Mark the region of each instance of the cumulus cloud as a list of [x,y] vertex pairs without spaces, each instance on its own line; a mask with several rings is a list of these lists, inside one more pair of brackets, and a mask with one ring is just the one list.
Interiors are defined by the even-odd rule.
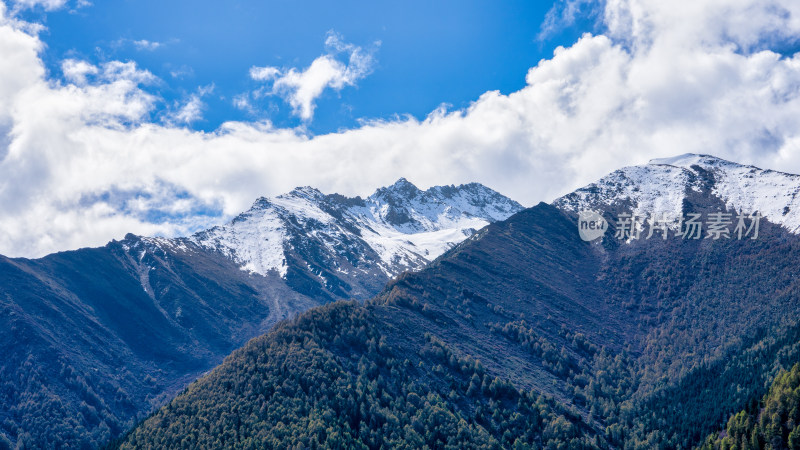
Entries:
[[[313,116],[316,101],[326,88],[338,91],[347,86],[355,86],[356,82],[366,76],[372,71],[375,61],[373,53],[355,45],[344,42],[341,35],[332,31],[327,34],[325,44],[329,52],[317,58],[306,68],[301,70],[296,68],[282,69],[270,66],[262,67],[253,66],[250,70],[250,75],[253,80],[271,82],[271,94],[280,95],[291,105],[293,113],[305,121],[310,120]],[[344,63],[338,59],[343,53],[348,60]]]
[[176,109],[167,113],[164,119],[164,122],[171,125],[185,124],[189,124],[202,119],[202,115],[205,105],[201,98],[213,92],[215,86],[212,84],[198,88],[196,92],[190,95],[187,100]]
[[71,82],[78,85],[83,85],[87,83],[87,76],[95,75],[99,73],[99,71],[97,67],[87,62],[73,59],[67,59],[62,62],[61,66],[64,77]]
[[[40,55],[43,45],[31,26],[9,19],[0,5],[0,116],[0,186],[0,254],[38,256],[48,252],[102,243],[127,233],[176,235],[220,222],[245,209],[260,195],[275,195],[299,185],[313,185],[327,192],[364,195],[403,176],[421,186],[480,181],[526,204],[551,200],[624,165],[645,163],[651,158],[696,151],[785,171],[800,172],[800,54],[784,55],[774,50],[796,42],[800,32],[800,4],[793,0],[608,0],[602,15],[607,33],[584,36],[570,47],[560,48],[527,72],[525,88],[510,94],[488,91],[463,110],[438,109],[420,121],[410,116],[388,121],[367,121],[358,129],[311,137],[297,130],[275,128],[268,122],[229,122],[214,132],[200,132],[150,119],[156,99],[146,91],[153,78],[129,61],[96,66],[75,61],[62,64],[66,82],[48,80]],[[337,37],[329,44],[332,53],[341,47],[348,62],[328,63],[339,75],[301,82],[312,68],[257,72],[272,84],[284,78],[300,114],[311,114],[320,86],[347,85],[347,69],[359,73],[354,49]]]

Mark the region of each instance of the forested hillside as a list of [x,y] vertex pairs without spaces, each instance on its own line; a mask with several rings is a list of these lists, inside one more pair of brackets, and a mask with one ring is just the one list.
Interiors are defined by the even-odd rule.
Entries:
[[[130,433],[121,447],[175,447],[212,444],[238,448],[263,445],[378,448],[407,442],[410,448],[528,447],[690,448],[723,426],[728,417],[762,395],[779,370],[800,361],[799,282],[800,240],[779,227],[763,222],[762,239],[745,241],[675,240],[587,243],[578,238],[573,217],[543,203],[485,229],[420,272],[403,275],[365,306],[349,303],[317,309],[254,341]],[[712,210],[722,207],[711,198],[686,205],[692,210]]]
[[800,364],[795,364],[790,371],[781,371],[770,388],[768,393],[760,402],[752,401],[747,408],[730,417],[723,432],[709,436],[702,446],[702,450],[733,449],[800,449]]
[[570,444],[574,449],[602,444],[576,414],[567,411],[535,392],[516,389],[513,385],[490,375],[478,361],[452,352],[445,343],[428,334],[417,353],[405,354],[387,342],[371,309],[352,303],[340,302],[313,311],[296,320],[283,324],[267,336],[253,340],[243,349],[234,353],[223,365],[198,382],[130,435],[122,448],[318,448],[424,448],[530,448],[535,445]]

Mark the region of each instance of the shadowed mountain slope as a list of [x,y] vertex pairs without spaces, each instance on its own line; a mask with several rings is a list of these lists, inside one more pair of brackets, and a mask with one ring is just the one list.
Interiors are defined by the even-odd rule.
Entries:
[[[778,371],[800,361],[800,267],[800,241],[789,225],[764,214],[758,239],[685,239],[674,236],[680,222],[670,225],[668,238],[616,240],[617,215],[633,208],[649,213],[639,195],[645,185],[665,179],[651,176],[635,180],[628,194],[609,195],[602,183],[582,190],[580,207],[571,209],[562,198],[553,205],[541,204],[481,230],[419,272],[403,274],[367,305],[348,303],[313,310],[250,343],[131,432],[121,447],[207,445],[243,448],[262,445],[297,446],[427,446],[434,448],[553,446],[639,448],[690,448],[724,425],[729,416],[762,396]],[[668,170],[683,174],[691,182],[667,183],[659,192],[678,197],[679,214],[738,213],[737,205],[719,192],[723,173],[693,164]],[[586,243],[577,234],[576,212],[588,206],[604,215],[611,227],[603,239]]]
[[267,331],[278,321],[315,306],[341,299],[369,299],[381,290],[390,277],[405,270],[416,270],[484,225],[521,209],[516,203],[479,184],[437,187],[422,191],[403,179],[365,199],[323,194],[313,188],[300,188],[272,199],[263,198],[230,223],[185,238],[165,239],[129,235],[104,247],[64,252],[33,260],[0,257],[0,419],[0,435],[15,444],[37,448],[102,445],[125,430],[250,339]]

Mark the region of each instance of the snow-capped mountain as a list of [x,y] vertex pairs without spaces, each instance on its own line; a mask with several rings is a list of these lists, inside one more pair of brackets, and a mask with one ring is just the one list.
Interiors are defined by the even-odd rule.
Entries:
[[[367,198],[350,198],[336,194],[327,195],[312,187],[299,187],[288,193],[271,198],[258,198],[250,209],[227,223],[188,237],[172,239],[128,236],[122,245],[137,259],[142,261],[146,254],[199,253],[220,255],[247,274],[271,278],[276,277],[293,290],[318,302],[342,298],[367,298],[373,295],[392,277],[405,270],[417,270],[491,222],[502,220],[523,209],[520,204],[478,183],[455,186],[436,186],[424,191],[402,178],[391,186],[380,188]],[[145,290],[149,289],[146,277],[141,280]],[[146,274],[149,268],[138,271]]]
[[376,267],[387,276],[393,276],[404,270],[418,269],[489,223],[504,219],[522,209],[521,205],[478,183],[459,186],[437,186],[423,191],[404,179],[400,179],[394,185],[379,189],[366,199],[344,197],[340,195],[326,195],[311,187],[301,187],[277,197],[258,199],[250,209],[238,216],[231,222],[194,235],[185,240],[201,247],[218,251],[237,262],[244,270],[263,275],[273,270],[286,279],[293,256],[313,250],[304,260],[308,269],[320,276],[320,271],[326,269],[343,274],[354,272],[371,273]]
[[[675,302],[713,291],[706,283],[693,288],[698,271],[659,272],[671,258],[683,258],[676,268],[692,268],[711,260],[704,241],[665,240],[646,246],[590,246],[565,231],[571,214],[588,208],[612,215],[619,212],[681,214],[688,209],[760,211],[766,219],[798,233],[800,176],[759,169],[703,155],[684,155],[621,169],[554,202],[556,208],[542,204],[514,215],[522,206],[479,184],[418,189],[404,179],[365,198],[326,195],[313,188],[301,188],[273,198],[261,198],[231,222],[188,237],[169,239],[129,235],[104,247],[57,253],[36,260],[0,258],[0,376],[6,380],[4,408],[0,408],[0,432],[12,437],[31,432],[32,443],[68,442],[73,446],[95,447],[122,433],[248,340],[269,330],[279,320],[335,299],[368,299],[383,290],[392,276],[404,270],[416,270],[442,254],[443,263],[405,278],[396,285],[434,306],[433,310],[408,309],[417,319],[397,323],[394,332],[428,332],[429,319],[452,340],[482,339],[485,358],[525,376],[523,385],[554,389],[548,366],[535,361],[523,369],[516,363],[532,356],[528,348],[511,359],[497,357],[501,337],[478,321],[518,320],[523,312],[540,334],[558,345],[569,344],[555,326],[558,320],[571,319],[570,329],[589,333],[613,348],[622,348],[623,340],[676,318]],[[752,288],[751,308],[728,315],[724,301],[708,302],[709,309],[677,314],[677,319],[704,317],[707,333],[681,343],[672,341],[665,354],[645,351],[645,367],[669,363],[690,367],[668,351],[708,356],[696,350],[703,341],[718,357],[726,340],[741,342],[739,335],[719,338],[723,331],[753,335],[735,322],[744,316],[756,324],[780,317],[796,305],[785,296],[771,297],[769,288],[795,279],[794,240],[773,233],[749,246],[717,246],[723,252],[757,249],[786,281],[777,284],[748,257],[747,271],[724,263],[713,266],[726,271],[708,279],[712,286],[736,276],[739,289],[720,293],[732,299]],[[626,262],[632,254],[649,258],[659,292],[627,288],[640,277]],[[510,219],[476,234],[474,230],[513,215]],[[456,252],[442,253],[472,235]],[[552,392],[567,400],[576,391]],[[650,335],[671,336],[669,327]],[[465,328],[452,334],[456,322]],[[468,341],[465,348],[479,348]]]
[[0,375],[7,380],[17,380],[0,394],[7,401],[0,410],[0,435],[16,436],[20,430],[33,432],[29,424],[48,416],[30,442],[94,447],[119,434],[250,339],[267,331],[278,321],[321,304],[340,299],[369,299],[383,289],[392,276],[402,271],[418,269],[485,225],[505,218],[522,209],[519,204],[479,184],[437,187],[422,191],[403,179],[363,199],[324,194],[308,186],[274,198],[261,198],[231,222],[188,237],[172,239],[131,235],[103,246],[58,253],[35,260],[0,258]]
[[684,210],[685,202],[701,196],[709,196],[718,200],[729,210],[750,213],[759,212],[765,219],[794,233],[800,233],[800,176],[727,161],[710,155],[686,154],[669,158],[654,159],[645,165],[622,168],[585,187],[579,189],[554,201],[553,205],[572,213],[584,210],[596,210],[632,213],[641,217],[665,214],[676,223]]

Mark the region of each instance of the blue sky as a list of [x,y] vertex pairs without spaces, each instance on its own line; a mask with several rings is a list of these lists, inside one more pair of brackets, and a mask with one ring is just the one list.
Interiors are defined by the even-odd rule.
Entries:
[[[100,2],[80,7],[74,4],[49,12],[40,7],[20,12],[26,20],[44,24],[47,30],[40,36],[47,46],[42,57],[53,77],[61,77],[61,62],[68,57],[96,65],[111,60],[134,61],[161,80],[145,88],[160,98],[152,115],[154,120],[204,88],[202,118],[189,124],[193,128],[209,131],[230,120],[269,120],[279,127],[303,126],[314,135],[358,126],[358,119],[388,119],[407,113],[421,119],[443,103],[457,109],[465,107],[486,91],[497,90],[506,94],[523,88],[527,70],[543,58],[552,57],[554,47],[572,45],[582,33],[596,31],[597,25],[588,8],[573,21],[567,20],[550,32],[542,34],[548,12],[561,14],[565,5],[544,1],[406,1],[400,2],[328,1],[185,1],[124,0]],[[361,47],[374,56],[369,73],[352,86],[325,90],[319,98],[313,118],[305,121],[292,114],[292,108],[279,96],[271,95],[259,98],[248,111],[233,106],[235,97],[264,85],[248,76],[251,66],[295,67],[301,70],[325,52],[325,39],[330,30],[339,34],[345,42]]]
[[91,3],[86,0],[0,0],[0,255],[34,257],[60,250],[100,245],[126,234],[179,236],[222,223],[250,207],[257,197],[278,195],[299,186],[313,186],[326,193],[365,196],[403,176],[420,187],[479,182],[528,206],[558,198],[619,168],[684,153],[704,153],[761,167],[800,173],[800,3],[796,0],[560,0],[556,2],[489,1],[401,2],[237,2],[121,0]]

